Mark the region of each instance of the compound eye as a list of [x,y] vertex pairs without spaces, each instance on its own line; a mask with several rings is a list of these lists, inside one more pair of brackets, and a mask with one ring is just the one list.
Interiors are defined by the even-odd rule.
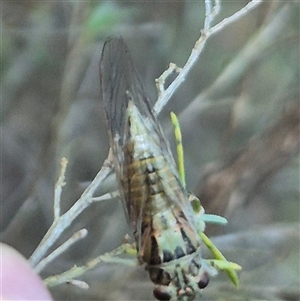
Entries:
[[153,293],[154,297],[158,300],[163,301],[167,301],[171,300],[171,296],[172,297],[168,292],[163,290],[163,288],[157,287],[158,288],[154,288]]
[[209,281],[209,277],[207,273],[204,273],[202,277],[198,283],[198,285],[199,289],[203,289],[208,285]]

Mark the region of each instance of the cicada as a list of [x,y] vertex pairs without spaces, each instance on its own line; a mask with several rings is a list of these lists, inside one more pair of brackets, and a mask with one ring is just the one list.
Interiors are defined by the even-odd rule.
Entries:
[[151,104],[144,90],[140,79],[135,69],[128,49],[122,38],[114,38],[106,41],[104,45],[100,62],[100,82],[111,147],[113,155],[114,166],[120,194],[130,226],[132,226],[137,248],[137,254],[140,264],[144,264],[155,286],[153,292],[155,297],[159,300],[193,300],[197,292],[206,287],[209,281],[209,277],[216,274],[216,269],[200,256],[203,243],[199,235],[199,221],[199,216],[204,216],[204,210],[196,215],[193,208],[191,199],[195,199],[184,187],[180,178],[175,161],[157,118],[152,111]]

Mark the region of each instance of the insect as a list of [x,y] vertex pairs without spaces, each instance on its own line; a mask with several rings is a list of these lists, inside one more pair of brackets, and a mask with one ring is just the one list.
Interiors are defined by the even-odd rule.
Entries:
[[[197,292],[206,287],[209,281],[209,277],[216,274],[216,268],[201,257],[201,248],[204,240],[198,234],[203,232],[205,223],[200,218],[205,216],[202,206],[196,217],[192,203],[198,200],[187,191],[178,171],[167,141],[156,118],[152,112],[150,103],[144,91],[140,80],[136,72],[128,49],[122,38],[108,39],[103,48],[100,64],[100,82],[111,147],[113,153],[114,167],[118,182],[120,195],[124,205],[128,220],[133,228],[137,249],[137,254],[140,264],[144,264],[149,273],[150,278],[155,285],[153,292],[155,297],[159,300],[177,300],[188,301],[193,300]],[[223,260],[219,255],[214,257]]]

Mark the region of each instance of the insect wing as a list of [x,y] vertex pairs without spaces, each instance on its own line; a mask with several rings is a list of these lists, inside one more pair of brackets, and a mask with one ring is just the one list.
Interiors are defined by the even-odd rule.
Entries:
[[[127,113],[129,102],[133,102],[139,112],[147,121],[147,128],[157,135],[162,152],[167,161],[172,172],[177,179],[180,187],[182,187],[174,159],[173,158],[168,144],[161,130],[158,122],[151,110],[151,106],[134,66],[128,49],[122,38],[114,38],[106,41],[103,48],[100,63],[100,83],[106,117],[108,125],[108,130],[110,138],[110,144],[113,152],[115,169],[116,175],[119,182],[121,197],[123,201],[126,197],[122,183],[122,179],[126,177],[124,165],[126,161],[124,154],[123,148],[131,137],[128,134],[126,127],[128,124],[128,115]],[[192,227],[194,227],[194,217],[192,208],[185,194],[184,188],[176,192],[176,198],[173,199],[183,211]],[[132,208],[129,198],[126,205],[129,215],[131,216],[130,211]],[[139,221],[129,221],[137,225]]]
[[[132,95],[132,98],[135,103],[139,103],[139,107],[140,111],[146,112],[150,111],[147,100],[140,81],[133,66],[128,49],[122,38],[110,39],[105,42],[102,53],[100,63],[100,83],[104,106],[110,137],[112,139],[119,136],[118,143],[112,142],[111,147],[122,147],[125,143],[126,136],[124,138],[125,126],[127,122],[127,116],[126,111],[128,107],[129,98],[128,95]],[[115,155],[116,149],[113,149]]]

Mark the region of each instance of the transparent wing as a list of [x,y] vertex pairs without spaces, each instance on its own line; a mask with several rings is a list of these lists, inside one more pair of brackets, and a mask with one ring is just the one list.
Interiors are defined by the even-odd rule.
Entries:
[[129,101],[128,92],[132,95],[132,99],[142,114],[147,115],[148,118],[153,119],[149,102],[144,91],[140,80],[134,68],[127,46],[122,38],[113,38],[107,40],[104,45],[100,62],[100,83],[106,117],[111,138],[112,139],[119,135],[118,143],[113,142],[113,150],[115,151],[124,145],[126,137],[124,137],[125,127],[127,120],[126,110],[127,110]]
[[[124,176],[124,159],[123,147],[129,139],[126,129],[127,121],[127,110],[129,101],[132,101],[139,111],[142,116],[146,118],[148,123],[159,138],[160,146],[165,158],[168,162],[170,168],[177,179],[180,186],[182,186],[179,177],[176,165],[171,153],[169,146],[160,128],[158,121],[152,113],[150,101],[147,97],[137,73],[135,69],[128,49],[122,38],[114,38],[106,41],[104,45],[100,62],[100,81],[101,89],[110,138],[110,142],[114,157],[115,163],[115,171],[119,182],[121,193],[123,189],[121,181]],[[176,194],[178,197],[174,200],[183,211],[192,227],[194,224],[194,217],[192,208],[185,194],[184,188]],[[130,200],[127,200],[127,210],[130,211]],[[121,199],[124,199],[124,194]]]

